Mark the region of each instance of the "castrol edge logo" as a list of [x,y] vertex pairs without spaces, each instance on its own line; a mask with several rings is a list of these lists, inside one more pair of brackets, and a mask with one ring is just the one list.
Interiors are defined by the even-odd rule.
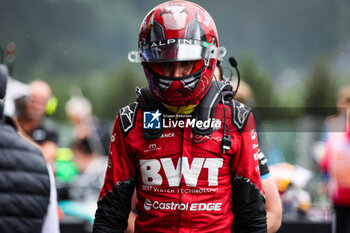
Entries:
[[148,199],[145,199],[144,206],[145,211],[150,211],[151,209],[158,210],[168,210],[179,211],[177,210],[186,211],[221,211],[221,207],[222,203],[190,203],[186,202],[186,203],[165,202],[152,201]]

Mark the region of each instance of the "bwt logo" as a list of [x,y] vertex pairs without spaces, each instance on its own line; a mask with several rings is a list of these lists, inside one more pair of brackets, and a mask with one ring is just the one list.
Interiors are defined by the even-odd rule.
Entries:
[[164,185],[164,181],[165,179],[170,187],[179,187],[183,176],[185,182],[187,187],[196,187],[198,182],[198,178],[204,169],[206,170],[204,174],[207,175],[208,186],[218,186],[218,180],[219,171],[223,166],[223,158],[199,158],[197,157],[193,158],[192,162],[189,161],[188,157],[180,157],[177,162],[177,164],[170,158],[153,159],[139,160],[142,180],[143,184],[148,185],[155,186],[159,186]]
[[146,129],[160,129],[161,127],[161,114],[158,109],[155,113],[155,111],[144,111],[143,114],[143,128]]

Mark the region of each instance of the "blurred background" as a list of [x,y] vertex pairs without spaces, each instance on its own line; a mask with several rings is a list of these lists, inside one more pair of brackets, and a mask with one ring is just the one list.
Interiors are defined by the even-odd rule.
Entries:
[[[332,217],[331,205],[322,187],[318,164],[322,150],[317,143],[322,141],[325,117],[337,113],[336,105],[338,88],[350,83],[350,0],[329,1],[319,0],[300,1],[222,0],[220,1],[193,1],[204,7],[215,20],[219,35],[219,44],[227,48],[227,55],[223,65],[228,66],[227,57],[233,56],[237,59],[243,80],[250,85],[254,94],[253,106],[257,108],[258,112],[261,147],[269,161],[269,165],[287,163],[295,167],[300,166],[310,172],[303,189],[308,193],[310,202],[308,220],[329,223]],[[137,0],[54,0],[38,1],[0,0],[0,45],[4,48],[6,57],[5,62],[8,66],[13,78],[26,84],[38,79],[46,81],[50,86],[57,101],[57,105],[53,114],[47,116],[47,120],[53,122],[59,133],[58,147],[56,175],[62,174],[57,186],[71,182],[79,172],[70,164],[73,160],[72,144],[74,140],[72,134],[73,125],[66,113],[65,104],[74,96],[84,97],[91,102],[93,114],[103,123],[109,134],[118,109],[135,100],[134,87],[147,85],[140,65],[128,63],[127,52],[137,49],[138,32],[143,17],[155,6],[163,1],[149,0],[145,1]],[[297,219],[297,214],[292,212],[284,214],[284,221]],[[90,221],[92,217],[84,217]]]

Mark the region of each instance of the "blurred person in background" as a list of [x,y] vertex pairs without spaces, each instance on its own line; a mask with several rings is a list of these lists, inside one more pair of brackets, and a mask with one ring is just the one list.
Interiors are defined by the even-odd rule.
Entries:
[[[272,233],[277,232],[281,225],[282,221],[282,205],[280,196],[278,191],[277,186],[270,174],[269,168],[267,162],[267,160],[261,150],[258,155],[259,167],[263,189],[264,189],[266,200],[265,206],[267,218],[267,227],[268,233]],[[240,79],[239,87],[236,94],[235,93],[234,99],[245,104],[252,107],[254,102],[252,89],[247,83]],[[214,79],[221,82],[225,81],[224,74],[224,67],[221,62],[218,62],[217,66],[214,72]],[[232,83],[232,86],[234,87],[238,84]]]
[[95,190],[95,198],[97,198],[99,191],[102,187],[107,163],[106,157],[99,154],[93,151],[90,145],[86,139],[81,139],[83,140],[78,140],[73,143],[72,150],[74,154],[74,161],[77,166],[79,172],[76,181],[77,185],[84,186]]
[[3,99],[5,95],[7,76],[7,68],[0,64],[0,191],[1,195],[0,202],[0,231],[3,233],[36,233],[40,232],[45,233],[59,233],[59,228],[57,210],[57,203],[54,190],[55,190],[54,176],[50,168],[46,163],[40,150],[36,145],[27,140],[18,133],[16,125],[11,118],[3,114],[4,103]]
[[336,233],[350,233],[350,85],[346,85],[339,89],[337,101],[337,105],[339,113],[326,119],[325,123],[327,131],[325,143],[325,156],[322,158],[320,163],[321,169],[327,179],[328,187],[328,192],[335,211],[335,215],[336,219],[335,224]]
[[95,116],[93,116],[91,104],[89,100],[83,97],[78,96],[74,96],[67,102],[65,107],[66,113],[71,122],[74,124],[73,135],[74,140],[86,140],[93,152],[103,155],[107,156],[108,154],[110,135],[105,127],[101,123],[99,119]]
[[47,83],[43,81],[36,80],[29,84],[29,96],[24,97],[16,100],[17,122],[19,126],[19,130],[22,134],[26,135],[38,144],[39,144],[45,158],[48,164],[52,166],[56,156],[57,151],[58,135],[57,131],[52,128],[50,128],[46,125],[43,122],[46,112],[46,107],[49,100],[51,96],[51,89]]
[[76,177],[73,182],[68,184],[67,189],[67,199],[74,201],[78,203],[83,203],[85,209],[92,218],[96,210],[96,206],[95,202],[98,197],[101,188],[103,184],[104,176],[106,169],[107,162],[107,158],[93,151],[90,145],[86,139],[82,139],[74,142],[72,146],[72,150],[74,155],[74,161],[78,169],[78,173]]
[[73,155],[74,162],[77,168],[78,172],[73,181],[66,183],[59,183],[59,187],[58,191],[59,195],[59,205],[65,216],[74,216],[86,220],[91,224],[93,224],[94,214],[96,210],[96,201],[103,183],[107,162],[107,157],[95,152],[94,153],[86,139],[78,140],[73,143],[71,147]]
[[[257,158],[258,148],[254,119],[249,107],[232,100],[232,87],[228,84],[212,82],[213,75],[217,60],[222,58],[215,23],[207,11],[192,2],[184,1],[171,1],[160,4],[148,13],[141,24],[139,36],[139,50],[129,53],[129,61],[141,62],[148,81],[148,87],[137,89],[138,101],[126,106],[118,111],[111,139],[108,164],[104,186],[101,192],[95,217],[93,232],[122,232],[126,229],[131,207],[131,200],[136,186],[138,201],[136,207],[138,213],[135,223],[135,232],[231,232],[233,222],[236,232],[266,232],[266,222],[265,199],[263,194]],[[212,121],[211,113],[218,119],[220,126],[208,126],[204,131],[202,127],[193,126],[165,127],[160,120],[162,113],[165,118],[169,115],[174,116],[176,123],[179,116],[191,114],[200,123]]]

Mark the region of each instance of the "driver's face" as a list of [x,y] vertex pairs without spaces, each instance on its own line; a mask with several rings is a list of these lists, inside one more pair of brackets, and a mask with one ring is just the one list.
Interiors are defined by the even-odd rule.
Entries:
[[185,76],[190,75],[192,70],[195,63],[195,61],[180,61],[176,62],[170,62],[158,63],[159,68],[163,71],[164,76],[168,77],[172,77],[179,78]]

